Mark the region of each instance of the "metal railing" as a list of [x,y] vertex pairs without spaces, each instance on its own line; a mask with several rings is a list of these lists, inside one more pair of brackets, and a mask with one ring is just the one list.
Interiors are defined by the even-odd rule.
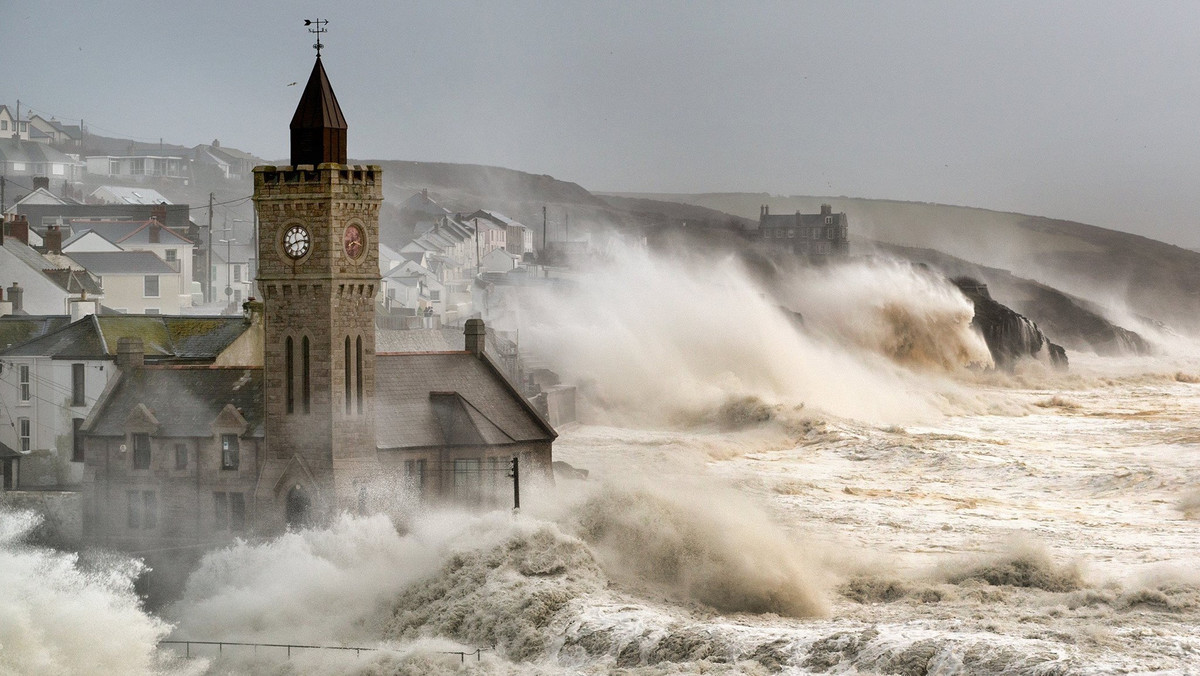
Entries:
[[[355,652],[356,657],[360,656],[362,651],[375,651],[384,650],[381,648],[344,646],[309,645],[301,644],[286,644],[219,641],[175,640],[170,639],[159,641],[158,645],[185,645],[185,657],[190,659],[192,645],[214,645],[218,647],[218,653],[222,654],[225,646],[253,647],[255,655],[259,647],[270,648],[285,648],[289,659],[293,649],[338,650]],[[475,656],[477,661],[481,660],[482,647],[472,652],[458,651],[436,651],[437,654],[456,655],[460,657],[460,663],[465,663],[465,658],[470,655]]]

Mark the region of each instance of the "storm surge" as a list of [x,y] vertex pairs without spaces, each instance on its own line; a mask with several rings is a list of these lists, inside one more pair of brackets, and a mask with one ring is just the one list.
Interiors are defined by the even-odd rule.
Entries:
[[156,654],[157,642],[167,634],[170,625],[142,610],[133,585],[145,567],[136,560],[116,556],[82,559],[79,555],[23,544],[39,523],[40,517],[30,512],[0,511],[0,604],[0,674],[45,675],[82,674],[142,674],[175,672]]
[[970,327],[971,306],[955,288],[920,270],[894,263],[861,263],[803,275],[778,298],[757,284],[737,260],[728,258],[699,265],[627,247],[556,293],[547,293],[522,306],[521,341],[582,391],[584,416],[591,422],[645,425],[690,425],[707,416],[713,418],[732,401],[757,401],[766,406],[805,407],[832,415],[886,423],[939,416],[945,409],[945,392],[956,389],[945,375],[990,362],[985,343]]

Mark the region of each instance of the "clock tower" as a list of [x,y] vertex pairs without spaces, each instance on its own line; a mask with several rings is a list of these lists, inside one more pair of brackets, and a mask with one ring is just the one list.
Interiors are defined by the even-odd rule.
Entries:
[[291,122],[291,166],[254,168],[254,201],[259,220],[257,283],[264,296],[265,457],[255,490],[255,527],[266,533],[309,523],[341,510],[362,510],[370,481],[379,475],[375,430],[375,297],[380,281],[378,258],[379,207],[382,201],[382,172],[379,166],[347,165],[346,123],[319,55]]

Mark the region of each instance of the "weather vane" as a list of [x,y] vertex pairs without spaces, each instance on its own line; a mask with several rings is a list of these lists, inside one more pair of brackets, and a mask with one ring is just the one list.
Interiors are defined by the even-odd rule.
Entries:
[[305,26],[309,26],[308,31],[316,35],[317,41],[313,46],[316,50],[317,56],[319,59],[321,50],[323,46],[320,39],[322,33],[328,32],[324,26],[328,24],[328,20],[314,19],[306,19],[304,22]]

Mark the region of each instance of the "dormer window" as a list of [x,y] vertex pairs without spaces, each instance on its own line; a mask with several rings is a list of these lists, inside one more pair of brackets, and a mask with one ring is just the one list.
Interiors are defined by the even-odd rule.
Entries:
[[151,460],[151,450],[149,434],[143,433],[136,433],[132,435],[133,454],[132,459],[133,465],[133,469],[149,469]]

